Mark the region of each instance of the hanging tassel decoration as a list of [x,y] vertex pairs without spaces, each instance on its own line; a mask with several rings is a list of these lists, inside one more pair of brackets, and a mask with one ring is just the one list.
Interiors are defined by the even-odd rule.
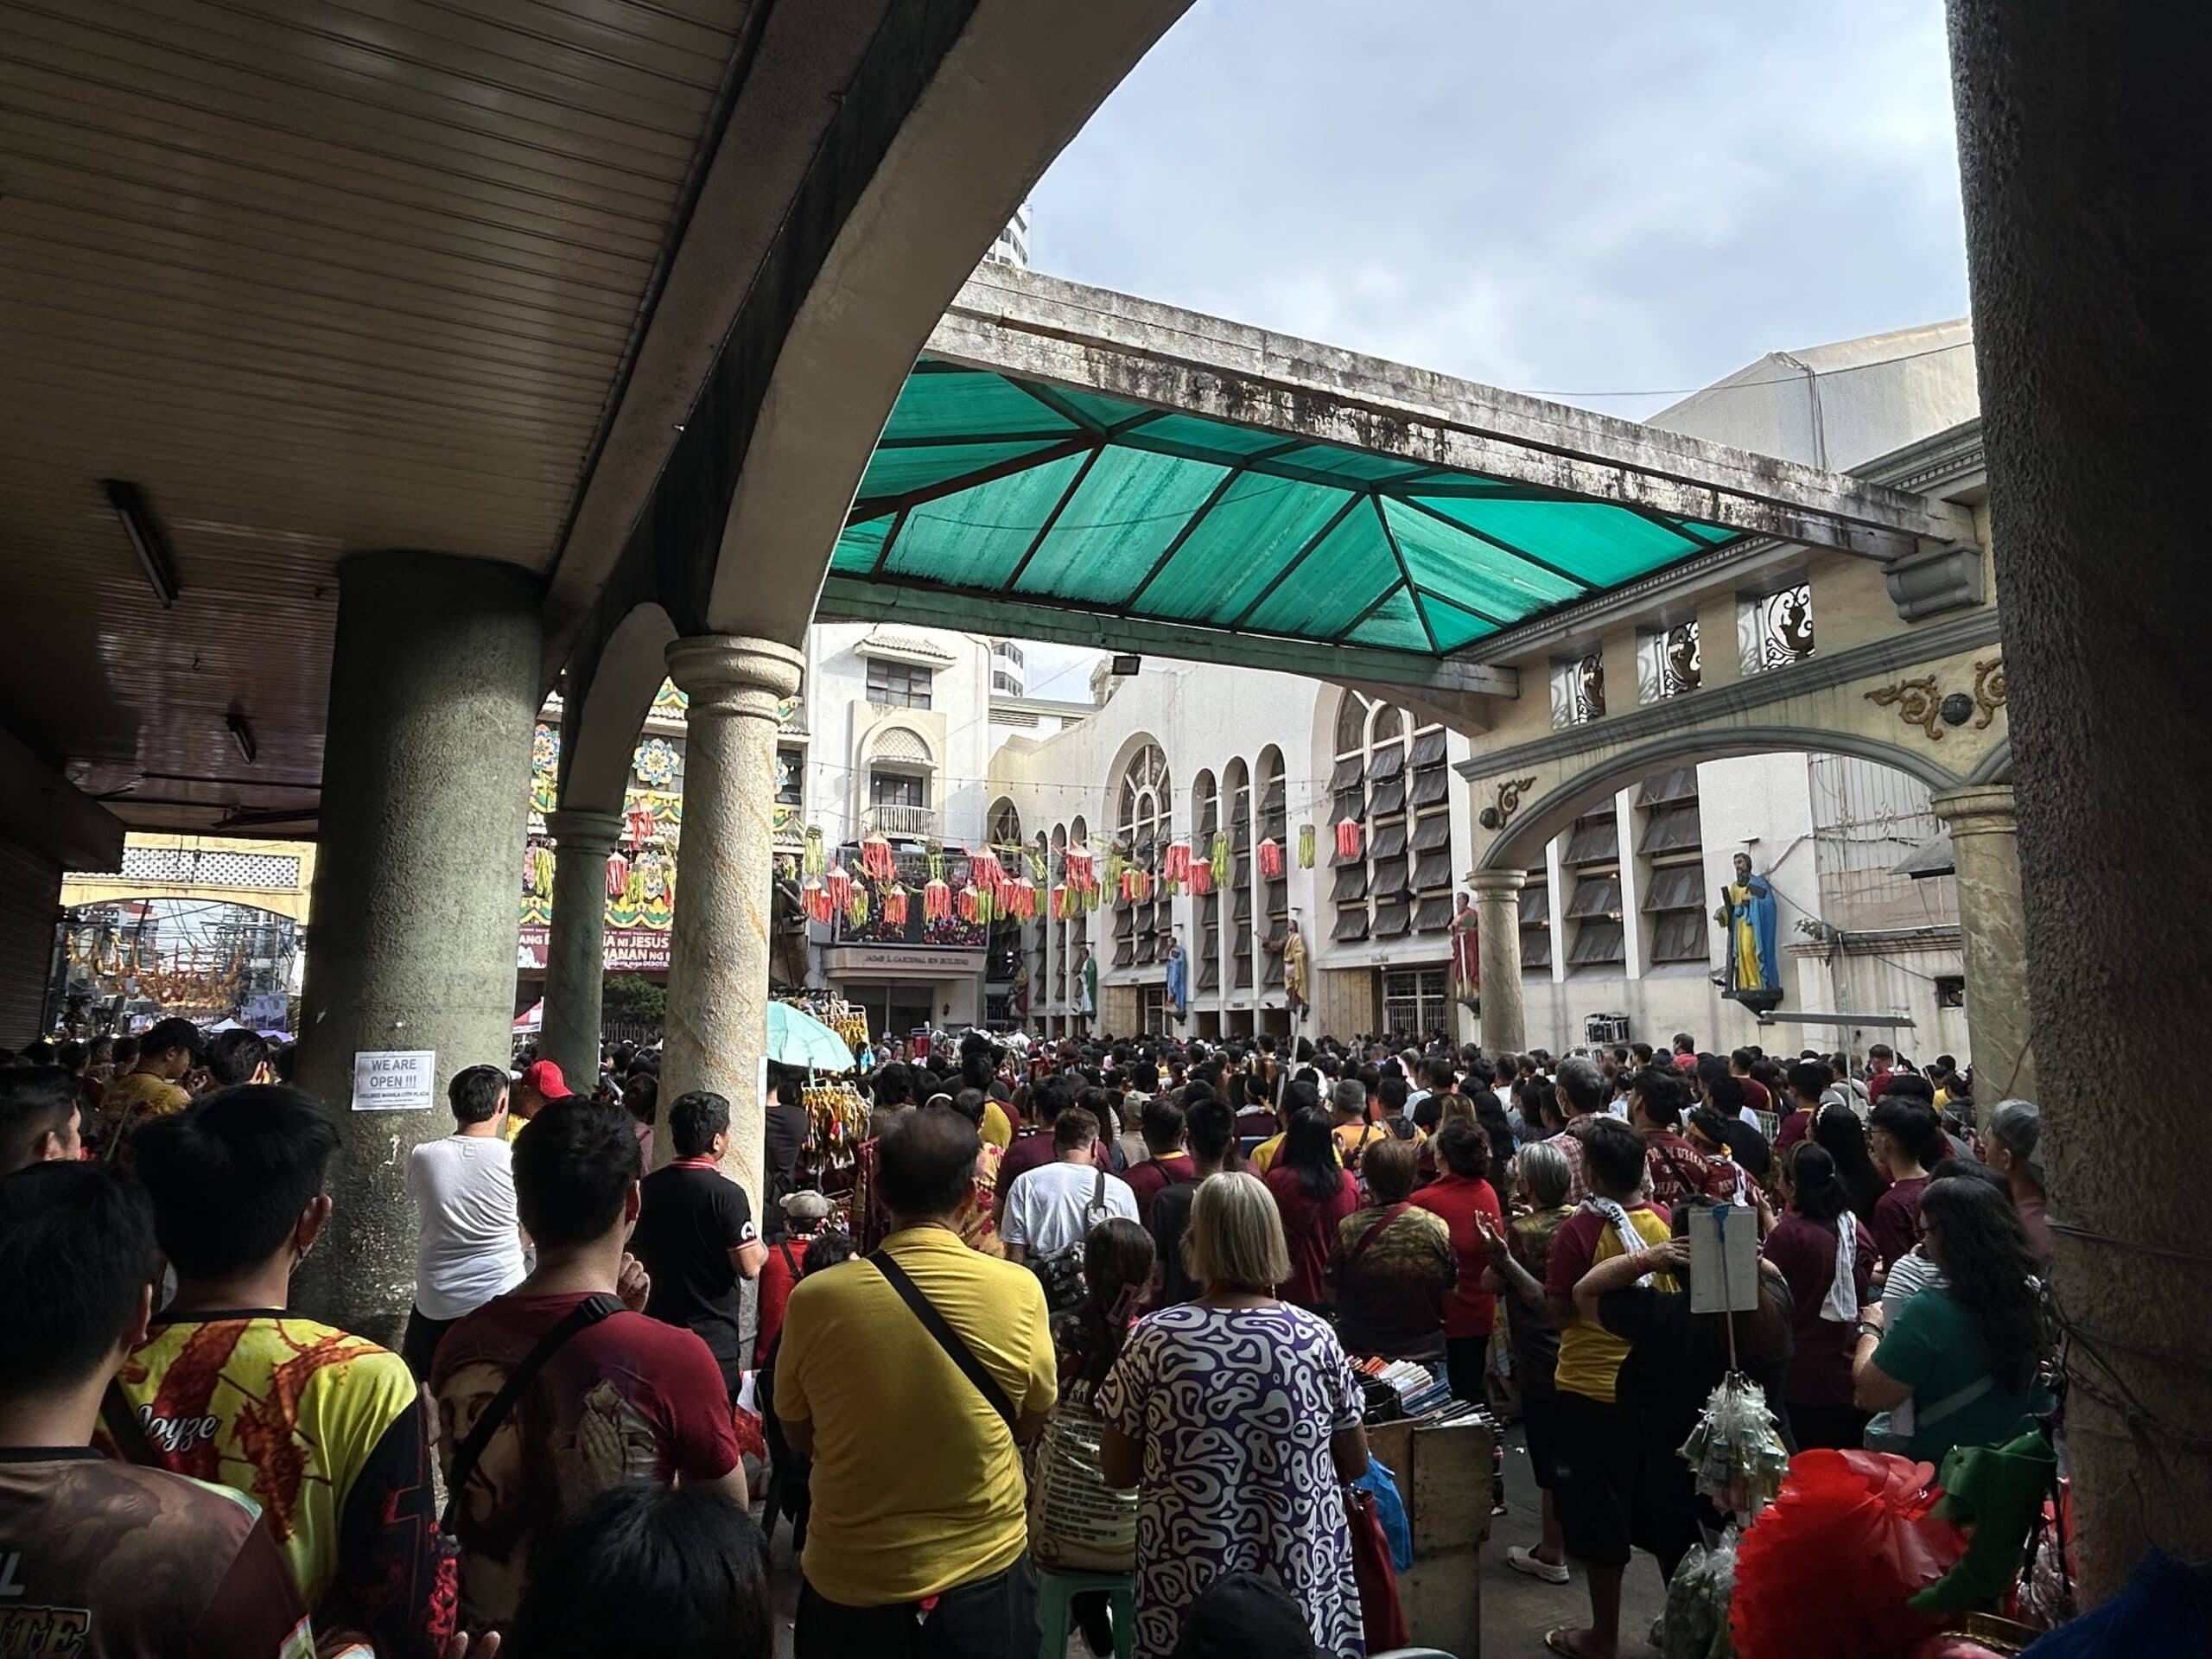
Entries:
[[925,924],[933,924],[950,919],[952,912],[951,893],[949,887],[943,880],[933,877],[924,887],[924,920]]
[[1274,880],[1280,878],[1283,872],[1282,849],[1278,842],[1271,837],[1262,840],[1257,853],[1260,873],[1264,879]]
[[832,862],[823,881],[833,907],[841,912],[848,906],[853,889],[852,876],[837,862]]
[[1336,843],[1339,858],[1347,860],[1357,858],[1360,855],[1363,837],[1361,827],[1356,820],[1345,819],[1336,825]]
[[827,925],[835,912],[827,890],[822,881],[815,876],[808,875],[802,887],[803,907],[811,921]]
[[825,839],[819,825],[808,825],[804,836],[804,870],[809,876],[820,876],[825,872],[828,863]]
[[908,920],[908,892],[904,887],[894,883],[883,896],[882,911],[884,922],[892,926],[904,928]]
[[1313,823],[1300,825],[1299,835],[1298,863],[1301,869],[1311,869],[1314,868],[1316,854],[1316,830]]
[[1192,896],[1205,897],[1213,890],[1214,878],[1211,864],[1205,859],[1194,859],[1191,864],[1189,887]]
[[880,832],[873,832],[861,843],[861,867],[872,880],[880,882],[889,880],[895,871],[895,861],[889,842]]
[[1088,892],[1096,885],[1096,864],[1092,851],[1087,847],[1071,846],[1065,850],[1065,872],[1069,885],[1079,892]]
[[868,922],[870,912],[868,893],[865,887],[855,885],[845,909],[849,924],[856,928],[862,926]]

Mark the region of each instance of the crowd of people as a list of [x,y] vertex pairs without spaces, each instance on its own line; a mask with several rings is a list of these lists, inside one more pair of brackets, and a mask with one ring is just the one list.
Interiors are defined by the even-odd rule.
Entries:
[[416,1208],[411,1309],[396,1351],[292,1308],[293,1272],[316,1249],[376,1249],[328,1196],[338,1131],[263,1039],[164,1020],[132,1044],[33,1046],[0,1083],[0,1545],[17,1599],[0,1617],[41,1618],[88,1654],[386,1655],[772,1654],[767,1533],[789,1522],[800,1574],[793,1638],[800,1658],[883,1652],[1027,1659],[1038,1650],[1041,1572],[1128,1578],[1132,1630],[1105,1592],[1077,1596],[1072,1618],[1094,1653],[1126,1643],[1146,1659],[1227,1650],[1287,1618],[1319,1655],[1368,1651],[1346,1489],[1369,1472],[1360,1360],[1418,1361],[1462,1400],[1517,1412],[1543,1508],[1509,1564],[1545,1584],[1586,1583],[1590,1618],[1545,1638],[1567,1659],[1613,1659],[1633,1550],[1669,1573],[1713,1520],[1677,1452],[1732,1357],[1721,1317],[1692,1313],[1686,1229],[1700,1205],[1739,1209],[1762,1240],[1759,1306],[1734,1322],[1734,1364],[1764,1388],[1790,1447],[1877,1446],[1922,1459],[2005,1439],[2052,1408],[2038,1282],[2050,1249],[2033,1104],[1977,1109],[1964,1073],[1870,1058],[1613,1047],[1560,1058],[1375,1040],[1043,1043],[1013,1053],[978,1032],[931,1063],[889,1044],[866,1058],[873,1106],[850,1192],[817,1192],[801,1174],[807,1118],[780,1078],[757,1147],[762,1213],[728,1175],[732,1104],[703,1090],[662,1103],[651,1054],[610,1050],[585,1094],[549,1061],[464,1067],[447,1090],[453,1132],[414,1148],[403,1173]]

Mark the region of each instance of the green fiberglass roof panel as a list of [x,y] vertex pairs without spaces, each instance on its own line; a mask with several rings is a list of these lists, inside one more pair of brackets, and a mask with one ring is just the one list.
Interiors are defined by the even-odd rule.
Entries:
[[832,566],[839,573],[969,593],[977,599],[1088,607],[1121,617],[1428,654],[1451,653],[1509,626],[1734,539],[1731,531],[1358,448],[925,359],[911,376],[865,476]]
[[1433,647],[1416,609],[1413,595],[1402,585],[1348,635],[1352,643],[1414,652],[1427,652]]
[[1118,448],[1103,448],[1014,584],[1014,591],[1066,601],[1116,604],[1128,598],[1230,474],[1228,467]]

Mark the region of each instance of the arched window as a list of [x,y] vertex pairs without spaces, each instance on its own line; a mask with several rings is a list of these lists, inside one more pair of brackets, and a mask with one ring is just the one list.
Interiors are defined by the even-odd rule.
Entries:
[[993,806],[989,817],[988,836],[994,849],[1001,849],[1019,846],[1022,840],[1021,826],[1018,810],[1009,798],[1001,798]]
[[1254,986],[1256,957],[1252,898],[1252,807],[1249,770],[1244,760],[1234,759],[1224,771],[1223,791],[1229,849],[1228,912],[1225,930],[1231,984],[1236,990],[1249,993]]
[[[1135,865],[1157,877],[1161,866],[1164,847],[1173,836],[1171,778],[1164,753],[1156,743],[1147,742],[1129,759],[1116,790],[1116,844]],[[1115,910],[1116,968],[1149,964],[1164,957],[1172,936],[1172,906],[1156,883],[1144,902]]]
[[[1202,992],[1215,992],[1220,986],[1220,914],[1222,898],[1219,887],[1211,887],[1195,902],[1198,969],[1196,988]],[[1219,803],[1211,771],[1199,771],[1193,785],[1194,858],[1210,858],[1213,841],[1220,832]]]
[[1452,868],[1446,734],[1441,725],[1347,690],[1336,723],[1338,751],[1331,778],[1331,824],[1353,820],[1363,825],[1362,852],[1357,859],[1332,854],[1331,890],[1336,914],[1331,938],[1339,942],[1395,940],[1414,933],[1443,935],[1450,923]]

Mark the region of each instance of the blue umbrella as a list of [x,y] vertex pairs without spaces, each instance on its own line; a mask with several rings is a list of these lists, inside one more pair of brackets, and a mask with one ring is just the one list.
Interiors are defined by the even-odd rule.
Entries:
[[785,1002],[772,1001],[767,1007],[766,1057],[772,1063],[798,1068],[830,1071],[845,1071],[854,1066],[853,1051],[842,1036],[801,1009]]

